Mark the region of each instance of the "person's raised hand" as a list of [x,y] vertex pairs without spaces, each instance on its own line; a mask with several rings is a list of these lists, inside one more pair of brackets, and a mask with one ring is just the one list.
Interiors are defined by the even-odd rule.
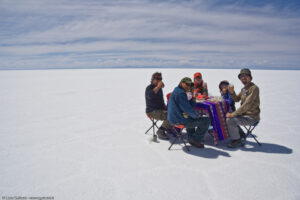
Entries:
[[164,88],[164,83],[161,81],[159,81],[157,85],[158,88]]
[[234,90],[234,86],[233,85],[229,85],[228,88],[229,91],[232,95],[235,91]]

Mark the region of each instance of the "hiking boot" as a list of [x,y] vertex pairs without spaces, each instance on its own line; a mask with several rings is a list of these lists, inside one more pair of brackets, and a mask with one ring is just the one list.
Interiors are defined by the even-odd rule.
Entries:
[[171,127],[166,130],[168,135],[170,135],[176,137],[177,137],[177,132],[176,132],[174,127]]
[[158,136],[158,138],[164,140],[168,140],[169,138],[167,134],[166,136],[165,129],[163,128],[159,128],[157,132],[156,132]]
[[193,140],[189,140],[189,143],[193,146],[197,147],[198,148],[204,148],[204,144],[202,142],[198,142]]
[[238,140],[233,140],[226,146],[230,148],[234,148],[238,147],[243,146],[243,142],[242,144],[241,139],[236,139]]

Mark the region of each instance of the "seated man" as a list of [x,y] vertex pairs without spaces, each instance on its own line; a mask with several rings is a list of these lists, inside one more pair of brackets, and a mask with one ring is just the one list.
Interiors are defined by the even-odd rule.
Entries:
[[208,95],[207,83],[203,81],[202,76],[203,75],[199,72],[198,72],[194,74],[194,87],[192,93],[193,91],[193,96],[194,98],[198,96],[200,94],[201,96],[202,94],[205,99]]
[[169,139],[168,135],[165,132],[169,131],[171,127],[170,123],[167,120],[167,113],[166,106],[164,100],[162,88],[164,87],[164,83],[162,81],[162,77],[161,73],[157,72],[152,75],[151,82],[151,84],[147,86],[145,93],[146,105],[146,114],[151,117],[158,120],[163,120],[163,122],[160,128],[158,129],[157,134],[160,139]]
[[233,86],[229,86],[228,89],[234,101],[237,102],[241,100],[241,106],[237,110],[232,113],[227,112],[226,116],[227,118],[226,120],[228,127],[229,134],[231,138],[231,143],[227,147],[233,148],[238,147],[243,145],[241,141],[241,137],[239,133],[239,125],[251,125],[260,120],[260,106],[259,89],[252,81],[252,77],[251,72],[248,68],[243,68],[238,76],[244,86],[239,94],[237,96]]
[[184,77],[181,81],[177,87],[175,88],[170,97],[168,104],[168,119],[171,124],[178,125],[183,125],[187,128],[188,138],[190,144],[199,148],[203,148],[205,146],[202,142],[204,135],[208,129],[210,123],[210,119],[206,117],[199,117],[198,113],[194,110],[192,104],[194,104],[193,100],[189,100],[186,93],[190,91],[193,84],[192,80],[188,77]]

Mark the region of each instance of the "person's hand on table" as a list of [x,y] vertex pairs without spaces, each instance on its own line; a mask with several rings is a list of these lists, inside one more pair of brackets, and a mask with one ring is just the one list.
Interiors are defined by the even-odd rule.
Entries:
[[226,117],[233,117],[232,114],[233,113],[228,113],[230,112],[226,113]]

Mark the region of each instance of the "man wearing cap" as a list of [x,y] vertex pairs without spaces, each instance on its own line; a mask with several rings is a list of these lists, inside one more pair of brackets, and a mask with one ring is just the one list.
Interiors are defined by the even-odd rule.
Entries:
[[158,129],[157,134],[160,139],[169,139],[168,135],[165,133],[169,131],[171,132],[171,126],[167,119],[167,113],[166,106],[164,100],[162,88],[164,87],[164,83],[162,81],[162,74],[158,72],[157,72],[152,75],[151,82],[151,84],[147,86],[145,93],[146,105],[146,114],[152,118],[159,120],[163,120],[163,122],[160,128]]
[[206,98],[208,94],[207,83],[203,81],[202,76],[203,75],[199,72],[198,72],[194,74],[194,84],[193,93],[193,97],[197,97],[200,93],[201,96],[202,94],[204,98]]
[[189,143],[194,146],[199,148],[203,148],[205,146],[202,142],[204,135],[208,129],[210,123],[210,119],[206,117],[199,117],[198,113],[193,109],[193,105],[196,103],[192,100],[188,100],[187,94],[191,89],[193,83],[191,79],[186,77],[181,80],[179,84],[173,91],[170,97],[168,104],[168,120],[171,124],[178,125],[184,125],[187,130]]
[[241,106],[237,110],[232,113],[227,113],[226,116],[227,117],[226,121],[228,126],[229,134],[231,138],[231,143],[228,144],[228,147],[235,148],[243,145],[239,131],[239,125],[251,125],[255,123],[260,120],[260,105],[259,88],[252,82],[252,78],[251,71],[247,68],[243,68],[240,72],[238,76],[244,86],[239,94],[237,96],[233,86],[229,86],[228,89],[234,101],[237,102],[241,100]]

